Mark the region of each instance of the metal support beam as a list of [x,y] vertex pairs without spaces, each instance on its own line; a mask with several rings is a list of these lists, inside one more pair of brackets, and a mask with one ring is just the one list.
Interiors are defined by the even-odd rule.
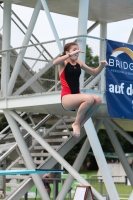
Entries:
[[[8,111],[4,111],[4,113],[11,128],[16,141],[17,142],[23,158],[24,158],[25,163],[27,168],[30,169],[35,169],[35,165],[30,154],[25,142],[23,138],[17,123],[12,116],[11,117]],[[38,174],[36,174],[32,175],[34,174],[31,175],[36,186],[38,190],[42,200],[50,200],[46,190],[40,177]]]
[[131,32],[127,43],[133,43],[133,28]]
[[[87,35],[87,23],[88,19],[89,5],[89,0],[84,0],[84,2],[81,0],[79,0],[79,6],[78,21],[78,35]],[[80,49],[82,49],[84,52],[84,54],[79,54],[79,59],[83,61],[84,62],[85,62],[86,50],[86,38],[84,37],[80,38],[78,38],[77,41],[78,44]],[[80,88],[83,88],[84,84],[84,72],[83,69],[80,77]]]
[[[107,38],[107,23],[106,22],[102,22],[101,24],[100,22],[100,38]],[[98,60],[102,61],[100,60],[105,60],[106,59],[105,44],[106,44],[105,41],[100,41],[100,59]],[[99,84],[99,88],[101,91],[105,91],[105,69],[103,69],[101,73],[101,80]]]
[[[78,172],[88,152],[90,148],[90,144],[89,143],[88,138],[87,138],[84,143],[75,161],[73,165],[73,168]],[[74,179],[72,175],[70,174],[69,174],[64,184],[63,185],[61,190],[56,199],[57,200],[65,199],[65,197],[67,193],[71,187],[72,183]]]
[[[7,0],[5,0],[4,3],[4,8],[3,25],[3,31],[2,46],[2,50],[5,50],[10,48],[10,44],[11,28],[11,1]],[[1,72],[2,70],[1,79],[1,86],[2,94],[5,98],[8,94],[8,84],[10,73],[10,52],[8,51],[3,53],[2,54],[2,67]]]
[[[51,147],[46,141],[31,128],[18,114],[12,111],[8,111],[11,116],[27,130],[27,132],[29,132],[38,142],[39,143],[56,159],[68,172],[72,174],[74,178],[78,180],[82,185],[86,186],[90,186],[90,185],[87,181],[83,179],[81,175],[74,169],[73,168],[70,164]],[[99,200],[103,200],[104,199],[92,186],[92,191],[95,197]],[[117,200],[117,199],[118,198],[114,199]]]
[[129,165],[127,160],[124,154],[123,149],[122,149],[117,137],[114,132],[114,131],[110,125],[105,121],[104,120],[104,125],[109,137],[114,148],[116,153],[117,153],[118,156],[122,165],[123,165],[123,167],[127,175],[128,179],[129,179],[132,186],[133,188],[133,171],[132,171],[130,166]]
[[[19,73],[19,71],[21,67],[24,55],[25,55],[26,49],[27,48],[23,48],[21,49],[15,64],[10,80],[8,86],[8,95],[11,95],[12,93],[12,91],[14,87],[17,77]],[[41,2],[39,1],[41,0],[38,0],[32,16],[31,19],[31,20],[28,27],[24,40],[22,44],[22,46],[28,45],[28,44],[30,40],[30,38],[32,34],[34,27],[35,26],[38,15],[42,6]]]
[[113,127],[126,139],[127,139],[127,141],[131,143],[133,146],[133,137],[131,136],[117,124],[117,123],[110,119],[106,119],[107,122]]
[[58,35],[53,21],[49,10],[48,6],[46,2],[46,0],[41,0],[43,7],[45,11],[50,25],[54,35],[56,41],[60,52],[62,55],[63,49],[63,47],[62,46]]
[[107,38],[107,23],[105,22],[101,22],[100,25],[100,38]]
[[97,161],[97,163],[102,174],[103,179],[109,195],[110,199],[111,200],[119,200],[119,197],[116,189],[112,179],[111,175],[109,171],[109,169],[107,165],[107,163],[104,156],[100,143],[96,133],[96,131],[92,122],[91,117],[85,124],[84,126],[89,140],[92,148],[93,150],[93,152]]
[[21,94],[23,91],[31,85],[44,73],[53,65],[53,60],[50,62],[42,69],[31,78],[23,85],[14,93],[13,92],[13,96]]
[[[90,144],[88,139],[87,137],[76,159],[73,165],[73,168],[77,171],[79,171],[80,168],[90,148]],[[65,197],[71,186],[74,179],[72,175],[70,173],[64,183],[62,188],[56,199],[56,200],[65,199]],[[102,123],[102,120],[98,120],[96,125],[97,133]]]
[[87,34],[88,34],[97,27],[100,23],[99,21],[96,21],[92,26],[87,29]]

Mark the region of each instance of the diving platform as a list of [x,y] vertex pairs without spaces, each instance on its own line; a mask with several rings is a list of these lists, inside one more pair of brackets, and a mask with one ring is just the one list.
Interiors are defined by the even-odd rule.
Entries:
[[[5,98],[0,98],[0,110],[6,110],[4,109],[15,110],[21,112],[49,114],[55,115],[66,116],[74,116],[75,118],[76,112],[72,111],[68,111],[64,110],[61,103],[60,92],[61,91],[56,91],[54,92],[49,92],[24,95],[4,97]],[[93,116],[94,119],[100,119],[104,118],[109,119],[111,118],[108,113],[106,101],[106,96],[105,92],[102,92],[98,90],[96,90],[82,89],[81,91],[82,93],[93,94],[99,95],[102,99],[102,103],[99,108],[98,110]],[[132,125],[133,121],[132,120],[122,119],[114,119],[114,121],[126,131],[133,131],[133,127]]]

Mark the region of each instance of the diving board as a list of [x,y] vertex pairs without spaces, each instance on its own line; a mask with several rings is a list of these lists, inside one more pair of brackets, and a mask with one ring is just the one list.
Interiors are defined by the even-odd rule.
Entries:
[[33,174],[37,174],[52,173],[58,173],[56,172],[61,173],[66,171],[64,170],[54,170],[44,169],[46,170],[40,169],[32,169],[30,170],[0,170],[0,176],[11,175],[22,175]]

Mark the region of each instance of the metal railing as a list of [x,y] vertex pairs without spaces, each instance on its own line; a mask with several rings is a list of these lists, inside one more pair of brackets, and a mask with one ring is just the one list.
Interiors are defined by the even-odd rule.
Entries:
[[[0,157],[0,162],[1,162],[5,159],[17,148],[18,148],[18,144],[16,142],[12,147],[1,156]],[[45,118],[41,120],[38,124],[33,127],[34,130],[36,131],[45,123],[53,116],[49,114],[45,117],[43,117]],[[28,133],[24,135],[24,140],[28,139],[30,136],[30,134]]]
[[[23,22],[16,14],[13,10],[11,11],[12,15],[11,20],[12,24],[14,27],[15,29],[16,27],[19,32],[19,41],[20,39],[20,34],[21,32],[23,36],[24,36],[28,28]],[[47,51],[43,45],[41,45],[42,49],[42,50],[46,52],[47,56],[45,56],[43,54],[44,59],[48,60],[48,59],[47,57],[51,58],[51,59],[53,58],[52,55],[50,55],[48,51]],[[38,43],[39,43],[39,41],[35,36],[33,33],[31,36],[30,42],[31,44]],[[37,51],[39,51],[41,54],[41,50],[37,48],[36,47]],[[0,7],[2,10],[3,12],[3,7],[1,4]],[[4,26],[1,26],[0,31],[2,31],[3,27]],[[13,39],[12,37],[11,44],[14,40],[14,37]],[[13,37],[13,35],[11,36]]]
[[[47,62],[50,60],[45,60],[43,56],[44,55],[44,51],[43,51],[39,54],[36,52],[32,51],[33,47],[37,47],[35,48],[39,50],[42,45],[47,49],[50,54],[52,54],[54,58],[58,56],[59,56],[59,52],[56,41],[52,40],[53,41],[49,41],[40,43],[31,44],[29,45],[12,48],[0,51],[1,55],[7,52],[10,52],[11,65],[15,65],[16,61],[19,56],[19,52],[16,56],[12,53],[15,51],[21,52],[21,50],[25,50],[25,55],[23,59],[28,63],[29,68],[29,72],[30,70],[34,71],[34,73],[30,80],[28,77],[28,71],[24,78],[28,81],[27,82],[23,84],[21,81],[19,85],[17,83],[13,95],[25,94],[29,94],[24,90],[27,90],[34,82],[37,92],[37,87],[38,87],[35,82],[35,81],[39,81],[43,87],[46,92],[49,92],[54,90],[56,91],[60,90],[60,84],[57,69],[57,67],[53,66],[53,61]],[[105,43],[105,39],[101,38],[94,37],[86,35],[79,35],[81,36],[76,36],[65,38],[60,39],[61,43],[63,44],[80,39],[82,40],[84,37],[86,40],[86,44],[91,48],[92,52],[92,56],[96,56],[101,57],[100,47],[101,45],[103,50],[102,54],[105,55],[106,47]],[[93,89],[98,83],[101,79],[101,83],[103,81],[101,78],[101,73],[96,76],[96,77],[92,76],[87,79],[84,84],[85,87],[89,89]]]
[[[29,43],[30,44],[26,46],[22,46],[15,48],[11,48],[7,50],[1,51],[0,50],[0,54],[7,52],[10,52],[11,62],[11,66],[14,66],[19,55],[19,53],[22,49],[26,49],[26,51],[25,55],[23,59],[22,67],[26,67],[28,71],[25,75],[21,77],[26,83],[29,78],[28,74],[29,75],[31,73],[33,77],[36,74],[42,69],[47,66],[49,62],[58,55],[60,54],[59,51],[58,47],[55,40],[40,43],[38,39],[36,38],[34,34],[32,34]],[[38,87],[40,86],[35,82],[33,87],[37,88],[33,91],[30,91],[29,87],[31,83],[28,86],[21,88],[22,86],[23,85],[22,80],[17,79],[17,83],[16,83],[14,91],[14,95],[17,95],[26,93],[26,94],[35,92],[39,91],[39,92],[43,90],[44,87],[44,91],[55,91],[60,90],[60,84],[56,67],[55,66],[53,70],[49,69],[54,65],[50,65],[45,72],[45,74],[47,70],[47,81],[44,72],[40,75],[45,77],[41,78],[39,76],[36,80],[41,84],[42,84],[42,88]],[[105,39],[86,35],[82,35],[78,36],[74,36],[60,39],[63,47],[66,43],[80,40],[81,41],[82,41],[84,37],[86,40],[86,44],[91,48],[92,52],[92,56],[98,56],[99,60],[104,59],[105,59]],[[21,45],[20,42],[24,40],[23,39],[27,30],[27,27],[22,21],[15,13],[12,9],[11,24],[12,22],[11,45],[12,46]],[[100,83],[102,90],[102,92],[105,88],[105,82],[101,76],[103,77],[104,75],[104,69],[103,72],[98,75],[96,76],[98,77],[91,76],[89,79],[85,80],[84,87],[91,89],[98,85],[99,81],[101,81]],[[1,16],[0,25],[0,33],[4,25],[3,24],[2,16],[3,12],[3,7],[4,6],[0,5],[0,8],[2,12],[0,12]],[[16,38],[16,34],[20,36]],[[22,90],[18,90],[20,87],[21,89]],[[19,38],[19,40],[16,39]]]
[[[125,176],[112,176],[115,185],[120,198],[121,199],[123,198],[128,200],[128,199],[132,191],[132,187],[129,185],[127,185],[127,177]],[[85,178],[91,185],[92,186],[107,200],[109,200],[108,193],[107,193],[105,185],[101,176],[92,176],[89,178]],[[47,178],[43,180],[48,180],[52,183],[50,183],[51,191],[51,198],[56,199],[56,197],[60,191],[66,179],[64,178]],[[73,197],[77,186],[81,186],[79,182],[74,179],[74,180],[66,196],[66,198],[67,200],[71,200]],[[58,189],[57,192],[56,191],[55,193],[56,189]],[[38,196],[39,198],[39,195]]]

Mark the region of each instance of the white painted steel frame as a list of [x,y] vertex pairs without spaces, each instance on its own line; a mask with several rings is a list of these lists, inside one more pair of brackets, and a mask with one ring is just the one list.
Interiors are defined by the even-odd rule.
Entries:
[[[72,167],[78,172],[84,160],[87,155],[88,152],[90,148],[90,144],[89,143],[88,138],[87,138],[84,143],[79,153],[78,154],[78,155]],[[63,185],[61,190],[56,199],[57,200],[65,199],[66,196],[68,192],[71,187],[72,183],[74,179],[72,175],[72,174],[69,173],[69,174]]]
[[106,119],[106,121],[120,133],[125,139],[133,145],[133,137],[131,136],[118,125],[117,123],[110,119]]
[[110,198],[110,200],[119,200],[119,197],[113,181],[106,162],[105,157],[98,138],[93,123],[91,119],[89,119],[85,124],[84,126],[90,143],[93,150],[93,152],[95,156],[97,163],[102,174],[103,180],[105,184],[106,188]]
[[[10,48],[10,44],[11,30],[11,1],[7,0],[4,3],[4,8],[3,25],[3,31],[2,46],[2,50],[5,50]],[[2,67],[1,72],[2,70],[1,79],[1,88],[2,94],[5,98],[8,94],[8,85],[10,73],[10,51],[8,51],[3,53],[2,54]]]
[[[10,127],[8,124],[7,127],[4,128],[0,133],[0,135],[4,133],[5,131],[6,133],[6,129],[7,131]],[[23,117],[21,116],[25,115],[25,112],[23,112],[23,114],[22,112],[20,116]]]
[[[21,49],[17,58],[13,71],[11,77],[9,81],[8,88],[8,95],[11,95],[18,75],[21,67],[22,63],[26,50],[26,48],[22,48],[24,49]],[[42,6],[41,2],[39,1],[41,0],[38,0],[36,6],[32,15],[31,20],[28,27],[26,34],[23,41],[22,46],[28,45],[28,44],[30,40],[30,38],[32,34],[34,27],[36,23],[37,18],[39,14],[40,10]]]
[[[76,159],[73,165],[73,167],[76,171],[80,171],[79,170],[84,160],[87,155],[88,152],[90,148],[90,144],[88,139],[87,137]],[[69,172],[69,174],[63,185],[61,190],[56,199],[56,200],[65,199],[65,197],[69,190],[71,186],[74,179],[72,175]],[[97,120],[96,127],[97,133],[99,129],[103,121],[104,120],[99,119],[101,120]]]
[[96,21],[92,26],[88,28],[87,33],[88,34],[97,27],[100,23],[99,21]]
[[[78,35],[87,35],[87,23],[88,19],[89,5],[89,0],[84,0],[84,2],[81,0],[79,0],[79,4],[78,19]],[[79,55],[79,59],[83,61],[84,62],[85,62],[86,50],[86,38],[84,37],[82,38],[77,39],[77,43],[78,43],[80,49],[84,51],[84,53],[80,53]],[[82,70],[81,70],[82,72],[80,76],[80,88],[83,88],[84,84],[84,76],[85,72]]]
[[133,172],[126,158],[122,148],[114,131],[110,125],[105,121],[107,120],[104,120],[104,125],[109,137],[114,148],[124,169],[128,178],[129,179],[132,186],[133,188]]
[[[118,200],[119,198],[115,188],[108,170],[106,162],[98,140],[96,135],[96,131],[91,120],[91,119],[86,122],[85,127],[89,139],[95,155],[97,159],[98,164],[101,171],[111,200]],[[16,123],[11,116],[13,116],[26,130],[30,132],[32,136],[54,156],[74,177],[83,185],[89,185],[67,162],[55,151],[38,135],[36,133],[23,119],[14,112],[10,111],[5,111],[7,119],[8,118],[11,129],[15,132],[15,131],[19,132],[19,129]],[[47,16],[60,50],[62,53],[61,45],[49,11],[45,0],[38,0],[33,14],[24,40],[22,45],[24,46],[28,44],[40,10],[42,5],[47,13]],[[4,19],[6,25],[3,31],[3,43],[2,50],[10,48],[10,28],[11,8],[11,4],[9,0],[5,0],[4,5],[5,3],[5,9],[4,13],[5,13]],[[79,0],[79,14],[78,31],[78,35],[83,34],[81,35],[86,35],[87,27],[87,21],[86,17],[88,13],[89,5],[89,0],[85,0],[84,5],[82,0]],[[16,79],[18,75],[19,71],[26,49],[26,48],[21,50],[10,80],[8,86],[8,94],[11,95]],[[2,59],[3,59],[2,63],[7,62],[5,70],[2,66],[2,82],[1,80],[3,96],[7,96],[7,86],[9,74],[9,68],[10,64],[9,55],[8,52],[4,58],[4,54]],[[26,85],[22,86],[21,91],[20,90],[15,94],[19,94],[37,79],[44,71],[42,71],[32,78]],[[106,37],[106,33],[107,31],[105,22],[104,24],[101,24],[101,37]],[[95,197],[99,200],[103,200],[103,198],[96,190],[92,188]],[[83,43],[83,51],[86,45],[82,39],[81,43]],[[20,134],[18,134],[17,138],[18,142],[21,138]],[[82,76],[81,81],[81,88],[82,86],[84,76]],[[21,145],[19,145],[20,149],[24,147],[24,143]],[[34,165],[31,160],[29,167],[30,168],[32,164]],[[48,66],[48,67],[52,66],[52,61]],[[42,194],[42,187],[41,185],[40,193]],[[40,186],[40,179],[37,178],[39,182],[39,188]],[[127,164],[123,163],[127,166],[124,167],[128,169]],[[84,62],[85,57],[81,58]],[[94,26],[98,25],[98,21]],[[25,149],[28,154],[28,149]],[[44,186],[43,188],[43,194],[44,192]],[[112,139],[112,144],[114,141]],[[77,158],[77,163],[79,160]],[[130,175],[130,170],[128,172]],[[5,100],[5,104],[7,103]],[[35,184],[37,184],[36,182],[35,180]],[[5,75],[3,75],[6,74],[6,78]],[[24,159],[27,160],[27,158]],[[79,45],[80,47],[80,42]]]
[[49,10],[48,6],[46,2],[46,0],[41,0],[43,7],[45,11],[50,25],[52,30],[57,43],[60,53],[62,54],[63,50],[63,47],[62,46],[58,35],[54,24]]
[[[23,108],[25,109],[30,107],[33,108],[34,106],[39,107],[43,106],[45,112],[46,105],[52,105],[56,104],[59,105],[61,104],[60,95],[60,91],[55,91],[53,92],[41,93],[28,95],[16,96],[12,96],[5,98],[0,98],[0,110],[7,109],[19,110]],[[84,90],[83,88],[82,93],[89,94],[89,95],[94,94],[100,96],[102,99],[103,97],[103,106],[105,103],[104,98],[104,94],[102,92],[98,91],[90,90],[88,93],[88,90]],[[51,112],[54,111],[50,109],[49,111]],[[29,111],[32,112],[32,110]],[[46,110],[47,112],[47,109]]]
[[[69,173],[83,185],[86,186],[90,186],[90,184],[84,179],[82,177],[68,162],[53,149],[46,141],[31,128],[18,114],[13,111],[7,111],[20,125],[24,127],[27,131],[28,132],[32,135],[32,137],[36,139],[36,141],[40,144],[55,158]],[[104,199],[92,186],[92,191],[95,197],[99,200],[104,200]]]
[[[101,24],[100,22],[100,37],[105,38],[106,40],[107,36],[107,23],[106,22],[102,22]],[[101,75],[100,73],[101,79],[99,84],[99,88],[101,91],[105,91],[105,68],[104,68],[101,73]],[[99,58],[100,62],[102,60],[106,60],[104,49],[105,49],[105,42],[100,41],[100,60]]]
[[[4,111],[4,113],[8,122],[10,126],[15,139],[19,146],[19,148],[21,152],[23,158],[25,162],[26,166],[30,171],[30,169],[34,169],[36,168],[34,163],[27,146],[23,138],[17,123],[14,119],[9,113],[9,111]],[[50,200],[48,194],[40,177],[39,174],[31,174],[31,175],[36,186],[42,199],[43,200]]]
[[20,94],[27,88],[31,85],[43,74],[52,66],[53,66],[53,60],[51,61],[42,69],[31,78],[23,85],[12,95],[19,95]]

